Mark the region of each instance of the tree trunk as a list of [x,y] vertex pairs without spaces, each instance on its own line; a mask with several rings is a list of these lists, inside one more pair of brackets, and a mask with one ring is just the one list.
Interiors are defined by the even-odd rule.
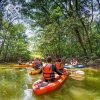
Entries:
[[75,29],[76,35],[81,46],[83,50],[85,55],[87,56],[87,53],[85,48],[80,34],[78,30],[79,29]]
[[[79,2],[78,0],[75,0],[75,4],[77,16],[78,16],[81,23],[87,35],[87,38],[89,46],[90,51],[92,54],[92,46],[88,32],[88,30],[87,30],[83,20],[82,19],[78,11],[79,11],[78,7],[80,6],[78,6]],[[93,2],[92,1],[92,3],[93,3]],[[93,7],[93,4],[92,5]],[[93,12],[92,11],[92,13],[93,13]]]
[[6,39],[4,39],[1,45],[0,50],[0,56],[1,54],[4,46],[5,40]]
[[0,31],[2,27],[2,13],[0,9]]

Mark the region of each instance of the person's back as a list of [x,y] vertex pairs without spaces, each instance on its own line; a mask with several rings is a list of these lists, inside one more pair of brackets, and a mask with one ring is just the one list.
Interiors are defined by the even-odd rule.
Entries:
[[54,71],[52,69],[53,65],[48,63],[44,66],[43,67],[43,75],[45,79],[45,81],[53,81],[54,77],[55,79]]
[[57,59],[55,65],[58,71],[59,69],[62,73],[64,67],[62,63],[61,64],[61,59]]
[[37,70],[37,68],[38,70],[40,66],[40,62],[36,59],[35,59],[32,64],[33,68]]
[[58,70],[62,69],[61,68],[61,62],[56,62],[55,65]]
[[39,66],[42,66],[42,63],[40,59],[38,57],[38,62]]
[[42,73],[43,71],[43,76],[46,82],[53,82],[55,79],[55,73],[53,72],[56,72],[60,75],[62,75],[62,73],[58,71],[54,65],[52,64],[52,60],[50,56],[48,57],[47,58],[47,63],[43,66]]

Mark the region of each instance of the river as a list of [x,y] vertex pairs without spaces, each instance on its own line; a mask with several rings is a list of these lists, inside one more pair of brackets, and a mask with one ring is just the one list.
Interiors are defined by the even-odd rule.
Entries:
[[40,96],[36,96],[33,94],[32,93],[32,83],[41,77],[43,75],[37,75],[31,76],[28,74],[26,69],[12,69],[14,68],[9,69],[5,68],[7,69],[0,69],[0,100],[100,100],[100,71],[89,69],[84,69],[85,73],[85,79],[82,81],[78,81],[74,80],[69,77],[61,87],[55,91],[54,91],[51,93],[44,95]]

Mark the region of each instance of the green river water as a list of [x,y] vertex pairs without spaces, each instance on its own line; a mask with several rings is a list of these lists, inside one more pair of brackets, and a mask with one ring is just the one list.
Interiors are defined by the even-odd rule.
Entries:
[[44,95],[40,96],[36,96],[33,94],[32,93],[32,83],[41,77],[43,75],[37,75],[31,76],[27,74],[27,70],[25,69],[0,69],[0,100],[100,100],[100,71],[93,70],[89,69],[84,69],[85,73],[85,79],[82,81],[76,81],[74,80],[69,77],[61,87],[57,90],[51,93]]

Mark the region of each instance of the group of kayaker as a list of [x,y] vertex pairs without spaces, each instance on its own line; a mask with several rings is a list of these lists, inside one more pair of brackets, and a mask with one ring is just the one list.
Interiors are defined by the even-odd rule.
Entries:
[[[67,67],[65,70],[65,63],[66,63],[65,59],[62,59],[58,57],[54,60],[51,56],[48,56],[46,60],[46,63],[39,67],[41,70],[43,76],[44,77],[39,79],[35,82],[34,82],[32,86],[33,92],[35,95],[39,95],[51,92],[55,90],[63,84],[64,82],[68,77],[69,75],[72,79],[77,80],[83,80],[84,78],[84,72],[79,70],[73,71],[68,70]],[[76,59],[74,58],[70,61],[70,65],[71,64],[74,66],[76,66],[78,63]],[[38,64],[39,61],[35,59],[35,61],[33,61],[34,68],[33,66],[34,69],[36,65],[36,60]]]
[[45,81],[47,82],[51,82],[55,81],[55,72],[59,75],[63,75],[64,64],[62,62],[60,58],[57,58],[55,63],[53,65],[52,61],[52,57],[50,56],[48,56],[46,60],[46,62],[42,67],[42,61],[41,63],[40,59],[36,58],[36,60],[35,58],[33,62],[32,60],[32,67],[36,70],[41,69],[41,71],[43,75]]
[[42,63],[39,58],[35,58],[32,62],[32,66],[35,70],[39,69],[42,65]]
[[42,70],[43,74],[43,76],[46,82],[51,82],[55,81],[55,71],[58,75],[62,75],[63,73],[63,68],[64,68],[59,57],[59,60],[58,58],[55,64],[52,64],[52,59],[49,55],[47,58],[47,63],[43,66]]
[[[53,82],[55,79],[55,72],[59,75],[63,75],[63,74],[65,63],[62,62],[61,58],[56,58],[56,60],[53,64],[52,57],[50,56],[48,56],[46,60],[46,64],[45,62],[44,66],[39,58],[33,58],[35,59],[31,61],[32,67],[36,70],[41,69],[40,73],[41,72],[42,72],[44,79],[46,82]],[[75,58],[73,58],[70,63],[74,66],[75,64],[76,66],[78,62],[77,61]],[[21,62],[20,60],[19,65]]]

